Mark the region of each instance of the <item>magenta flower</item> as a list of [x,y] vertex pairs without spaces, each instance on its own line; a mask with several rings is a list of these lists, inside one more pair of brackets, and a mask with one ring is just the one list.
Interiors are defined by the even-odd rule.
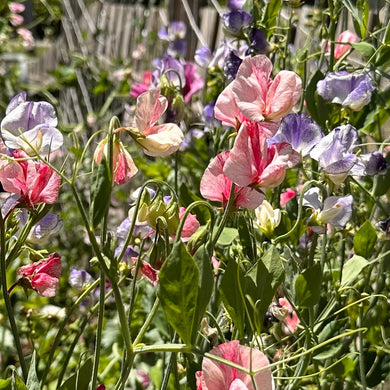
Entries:
[[300,160],[300,155],[292,149],[291,145],[287,143],[279,143],[268,146],[266,135],[263,131],[259,131],[258,127],[254,124],[249,122],[244,122],[239,131],[235,143],[225,164],[223,171],[226,176],[239,186],[244,187],[249,186],[253,188],[273,188],[281,184],[285,176],[286,169],[295,166]]
[[9,9],[12,13],[20,13],[24,12],[25,8],[25,6],[23,4],[14,2],[10,2],[8,5]]
[[[191,237],[198,229],[200,227],[200,223],[197,219],[196,215],[189,213],[185,220],[182,232],[181,237],[183,241],[188,241]],[[179,210],[179,219],[181,220],[186,210],[184,207],[180,207]]]
[[58,174],[52,170],[49,166],[44,163],[38,163],[31,160],[20,150],[16,150],[13,155],[16,160],[10,161],[4,160],[0,160],[0,181],[5,191],[20,195],[18,203],[30,207],[41,203],[52,204],[57,200],[60,186],[60,178]]
[[156,89],[152,89],[140,95],[137,99],[136,112],[133,127],[127,129],[135,141],[144,149],[144,153],[150,156],[159,157],[164,157],[172,154],[178,150],[184,138],[182,130],[175,123],[167,123],[160,125],[155,124],[162,117],[168,106],[168,100]]
[[21,267],[17,270],[17,274],[23,277],[18,282],[18,284],[26,288],[31,288],[44,297],[51,297],[55,296],[61,272],[61,257],[56,253],[52,253],[48,259],[41,260],[25,266]]
[[[219,154],[214,158],[206,169],[201,180],[200,187],[200,191],[203,197],[210,200],[220,202],[225,209],[229,198],[232,181],[223,173],[226,161],[229,157],[231,151],[226,151]],[[234,207],[244,207],[250,209],[254,209],[259,206],[265,197],[263,193],[259,192],[252,188],[236,186],[234,196]]]
[[184,66],[185,80],[185,85],[182,91],[185,103],[189,103],[193,95],[199,91],[204,87],[204,82],[197,70],[196,64],[191,62],[185,62]]
[[280,204],[282,207],[286,205],[289,201],[289,200],[293,199],[296,195],[296,191],[290,188],[288,188],[285,192],[281,193],[280,198]]
[[1,123],[1,134],[5,144],[8,148],[24,150],[28,155],[35,155],[35,150],[41,154],[47,155],[50,152],[59,149],[63,143],[63,137],[60,131],[56,128],[57,124],[57,119],[54,107],[45,101],[35,102],[26,101],[27,94],[23,92],[15,96],[8,105],[6,111],[6,115]]
[[143,93],[148,91],[152,82],[152,72],[150,71],[144,71],[142,75],[142,82],[137,82],[131,85],[130,97],[131,96],[137,98]]
[[[202,371],[197,371],[196,376],[197,390],[255,390],[251,376],[237,369],[204,357],[202,364]],[[229,361],[237,364],[244,368],[254,371],[269,365],[269,361],[263,353],[256,349],[240,345],[238,340],[234,340],[220,345],[211,350],[210,354],[217,356]],[[267,368],[254,375],[253,380],[256,384],[257,389],[266,390],[273,390],[273,381],[271,368]]]

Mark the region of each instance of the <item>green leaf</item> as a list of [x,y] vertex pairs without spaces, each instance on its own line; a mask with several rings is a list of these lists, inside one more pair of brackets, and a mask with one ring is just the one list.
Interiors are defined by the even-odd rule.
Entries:
[[97,226],[107,211],[109,206],[112,186],[112,176],[110,171],[108,161],[103,154],[100,164],[94,170],[92,175],[91,194],[90,216],[91,218],[93,227]]
[[10,378],[6,379],[0,380],[0,390],[12,390],[11,383],[11,379]]
[[[180,200],[181,204],[185,207],[187,207],[192,203],[199,200],[203,200],[202,198],[196,195],[192,192],[188,188],[183,182],[180,187]],[[201,225],[205,225],[209,220],[210,219],[210,215],[206,207],[196,207],[195,209],[196,215],[198,220]]]
[[376,50],[374,46],[366,42],[354,42],[356,43],[352,43],[352,47],[357,51],[364,57],[367,59],[368,59],[373,56]]
[[199,278],[200,273],[197,265],[192,257],[187,251],[183,243],[180,241],[174,245],[172,250],[163,265],[159,274],[159,288],[158,293],[164,312],[169,323],[176,331],[185,344],[191,345],[195,319],[197,314],[196,308],[198,300]]
[[197,250],[193,258],[199,270],[199,279],[198,288],[199,286],[196,308],[196,312],[194,322],[194,326],[192,332],[192,340],[195,340],[196,335],[201,321],[203,317],[211,298],[212,293],[214,285],[214,276],[212,267],[211,263],[212,251],[211,244],[204,244]]
[[355,254],[363,257],[369,259],[372,254],[374,250],[377,239],[377,235],[375,230],[368,219],[360,228],[355,235],[353,239],[353,243]]
[[91,379],[92,375],[93,365],[92,357],[89,357],[81,366],[77,371],[77,372],[67,379],[61,386],[58,390],[88,390],[89,383]]
[[[222,232],[217,242],[218,245],[226,246],[231,245],[233,241],[238,235],[238,230],[234,228],[229,227],[225,227]],[[216,226],[214,229],[214,233],[216,232],[217,228]]]
[[282,0],[271,0],[267,2],[265,11],[263,15],[262,22],[264,25],[265,29],[268,33],[268,39],[273,33],[273,28],[276,26],[277,22],[277,18],[280,12],[282,5]]
[[236,329],[238,330],[240,337],[244,337],[244,327],[245,319],[244,304],[242,300],[241,295],[239,292],[239,285],[245,292],[245,281],[243,273],[234,259],[230,259],[228,263],[219,286],[219,291],[226,309],[231,317]]
[[312,307],[319,301],[321,289],[322,275],[321,264],[317,263],[311,267],[307,269],[297,277],[295,284],[295,292],[296,296],[297,304],[302,307]]
[[21,378],[17,375],[16,371],[13,371],[12,378],[12,390],[29,390]]
[[356,255],[355,254],[352,258],[347,261],[343,268],[342,274],[341,285],[343,287],[345,287],[351,285],[369,263],[366,259],[360,256]]
[[251,226],[247,225],[249,220],[249,224],[252,224],[252,220],[247,217],[246,213],[240,213],[238,217],[238,230],[240,241],[240,243],[243,247],[244,254],[251,259],[256,259],[256,248],[253,236],[253,226],[251,232]]
[[247,292],[253,302],[256,302],[256,309],[255,318],[259,319],[258,327],[261,326],[262,320],[274,296],[277,289],[283,281],[285,276],[284,268],[278,250],[273,246],[270,247],[254,267],[247,274],[254,284],[247,283],[248,288]]
[[32,356],[30,364],[29,371],[26,384],[29,390],[40,390],[40,386],[36,371],[36,352],[34,349]]

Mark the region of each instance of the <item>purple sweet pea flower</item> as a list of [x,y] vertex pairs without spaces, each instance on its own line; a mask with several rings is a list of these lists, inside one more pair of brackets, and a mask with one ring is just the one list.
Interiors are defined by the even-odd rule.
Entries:
[[187,29],[185,23],[181,21],[174,21],[170,23],[168,27],[163,27],[158,33],[158,37],[163,40],[169,41],[173,41],[177,39],[181,39],[185,38]]
[[178,60],[170,56],[166,56],[161,59],[157,59],[153,61],[153,65],[157,68],[153,73],[153,82],[154,86],[158,87],[160,83],[162,75],[165,75],[166,79],[175,86],[179,86],[184,87],[186,82],[185,77],[184,67],[182,63]]
[[308,190],[304,195],[303,205],[311,207],[315,211],[309,221],[309,223],[312,227],[313,231],[319,234],[326,232],[324,225],[329,224],[337,228],[343,229],[352,216],[352,207],[353,199],[352,195],[342,197],[338,196],[331,196],[325,199],[322,205],[319,195],[319,187],[315,187]]
[[203,46],[196,50],[194,57],[195,61],[200,67],[204,67],[209,64],[212,58],[212,54],[210,48],[207,46]]
[[242,9],[243,5],[245,4],[246,0],[229,0],[228,4],[228,8],[231,10],[237,10]]
[[82,290],[89,284],[93,283],[95,280],[87,271],[83,270],[79,270],[75,268],[73,268],[70,273],[69,279],[69,283],[74,289],[78,290]]
[[351,172],[352,175],[363,176],[367,176],[382,175],[386,174],[387,170],[390,166],[390,165],[385,158],[381,152],[377,151],[367,154],[359,155],[357,164],[353,168]]
[[370,75],[366,72],[358,73],[349,73],[346,71],[338,71],[340,72],[328,73],[325,78],[317,83],[317,93],[326,100],[348,107],[354,111],[358,111],[360,110],[371,101],[371,96],[372,92],[375,88],[372,83]]
[[303,157],[308,156],[313,147],[322,139],[323,135],[320,127],[311,117],[304,113],[300,114],[292,113],[283,118],[278,131],[275,136],[268,140],[268,144],[271,144],[285,142],[290,143],[295,151],[299,152]]
[[267,54],[271,49],[271,47],[264,34],[262,31],[254,27],[251,31],[249,38],[250,42],[246,55],[248,55]]
[[1,134],[5,144],[8,148],[15,149],[21,149],[30,155],[34,155],[36,151],[42,155],[46,155],[52,151],[59,149],[63,143],[63,137],[60,131],[56,128],[57,124],[57,119],[55,109],[50,103],[44,102],[34,102],[26,101],[27,95],[25,91],[15,96],[9,104],[6,110],[6,115],[1,123]]
[[225,58],[224,69],[225,74],[227,79],[228,84],[229,83],[235,79],[237,74],[238,69],[242,63],[242,59],[236,55],[235,51],[231,50]]
[[241,10],[233,10],[233,11],[223,14],[221,18],[224,27],[228,32],[234,36],[238,36],[242,34],[242,30],[249,26],[253,21],[252,15],[245,11]]
[[316,146],[311,150],[310,154],[311,158],[318,161],[320,166],[331,180],[336,184],[341,184],[350,171],[357,162],[357,157],[352,152],[358,141],[358,135],[356,129],[350,125],[343,125],[335,129],[320,140]]
[[54,214],[48,213],[33,227],[29,235],[28,240],[35,243],[40,242],[46,239],[51,235],[57,233],[63,227],[63,222],[61,218]]
[[187,43],[185,39],[177,39],[169,43],[167,50],[167,54],[170,56],[176,56],[183,57],[186,55],[187,49]]

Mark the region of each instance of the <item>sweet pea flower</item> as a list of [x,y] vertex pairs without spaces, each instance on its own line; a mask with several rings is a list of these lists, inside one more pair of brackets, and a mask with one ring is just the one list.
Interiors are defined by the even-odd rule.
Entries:
[[[235,368],[226,365],[205,357],[202,363],[202,371],[196,372],[196,380],[197,390],[255,390],[253,382],[254,380],[257,389],[266,390],[272,390],[274,386],[271,369],[267,368],[254,375],[252,380],[251,376]],[[238,340],[234,340],[220,345],[211,350],[210,354],[219,357],[237,364],[244,368],[254,371],[269,365],[267,357],[261,352],[255,348],[240,345]]]
[[56,253],[52,253],[48,259],[41,260],[25,266],[18,268],[17,274],[23,277],[16,283],[26,288],[30,288],[36,291],[40,295],[46,297],[51,297],[55,296],[61,272],[61,257]]
[[244,59],[238,71],[232,90],[235,101],[242,114],[251,121],[256,122],[278,120],[282,119],[285,115],[289,114],[301,96],[302,84],[300,77],[296,73],[289,71],[280,71],[273,80],[270,76],[273,66],[271,61],[264,55],[258,55],[253,57],[248,57]]
[[194,57],[195,61],[199,66],[204,67],[209,64],[212,58],[212,54],[210,48],[207,46],[203,46],[201,47],[195,51],[195,53]]
[[24,20],[23,16],[18,14],[14,14],[14,12],[11,16],[10,21],[13,26],[19,26],[23,24]]
[[226,31],[234,36],[240,36],[243,30],[247,27],[253,22],[253,18],[251,14],[247,12],[240,9],[236,9],[224,14],[221,17],[222,22],[223,26]]
[[[351,49],[351,43],[355,42],[359,39],[357,35],[349,30],[346,30],[341,33],[340,34],[337,39],[334,51],[334,57],[335,59],[339,59]],[[328,46],[328,52],[330,48],[330,43]]]
[[315,187],[310,189],[304,194],[303,205],[311,207],[314,211],[312,216],[309,221],[310,226],[315,233],[321,234],[325,232],[325,228],[324,225],[329,224],[337,228],[343,229],[352,216],[352,207],[353,199],[352,195],[342,197],[338,196],[329,196],[322,202],[319,193],[320,191],[318,187]]
[[311,150],[322,138],[323,134],[319,125],[310,117],[306,113],[299,114],[291,113],[282,119],[279,129],[273,138],[268,141],[269,144],[284,142],[290,143],[295,151],[301,154],[303,157],[308,156]]
[[268,238],[272,237],[275,229],[280,223],[281,219],[281,213],[280,209],[274,209],[271,205],[267,200],[263,200],[261,205],[255,209],[255,213],[256,219],[254,222],[254,226],[261,230],[266,236]]
[[166,110],[168,106],[168,100],[156,89],[151,89],[138,97],[137,100],[135,119],[133,127],[127,129],[134,140],[144,149],[144,153],[150,156],[157,157],[164,157],[172,154],[178,150],[184,138],[182,130],[175,123],[168,123],[160,125],[156,125],[156,123]]
[[8,148],[15,149],[21,149],[30,155],[35,155],[37,152],[46,156],[49,152],[59,149],[63,143],[63,137],[60,131],[56,128],[57,124],[57,119],[54,107],[49,103],[43,101],[39,102],[34,102],[26,101],[27,95],[25,91],[15,96],[10,102],[6,110],[6,115],[1,123],[1,134],[5,144]]
[[185,87],[185,73],[183,64],[177,59],[171,56],[166,56],[162,58],[153,60],[153,64],[156,69],[153,73],[152,80],[153,78],[153,85],[157,87],[162,80],[164,75],[166,81],[176,87]]
[[50,235],[52,235],[60,231],[63,225],[63,220],[56,215],[51,213],[47,213],[36,225],[34,225],[30,232],[28,237],[28,241],[34,243],[43,242],[48,239]]
[[89,285],[95,281],[95,280],[87,271],[74,268],[72,268],[72,269],[69,276],[69,283],[71,287],[77,290],[81,291]]
[[380,151],[376,151],[371,153],[361,155],[358,157],[358,161],[351,171],[351,175],[363,176],[368,175],[366,176],[382,175],[386,174],[387,170],[390,166],[386,159]]
[[321,80],[317,83],[317,93],[324,99],[349,108],[354,111],[359,111],[366,105],[370,103],[372,91],[376,88],[372,84],[370,75],[366,72],[354,73],[349,73],[345,71],[326,73],[325,79]]
[[136,98],[146,91],[148,91],[152,82],[152,72],[150,71],[144,71],[142,74],[142,82],[137,82],[131,85],[130,96]]
[[288,188],[285,192],[281,193],[280,198],[280,204],[282,207],[286,205],[287,204],[289,200],[293,199],[296,195],[296,191],[290,188]]
[[[114,133],[113,144],[113,180],[119,185],[127,183],[138,171],[138,169],[135,164],[131,156],[122,143],[119,139],[118,135]],[[106,137],[101,141],[100,141],[95,151],[94,155],[94,159],[97,164],[100,164],[103,154],[107,159],[108,155],[108,137]]]
[[22,4],[14,2],[10,2],[8,5],[9,9],[12,13],[20,13],[24,12],[25,8],[26,7]]
[[226,78],[229,83],[234,80],[237,74],[239,68],[242,62],[242,60],[238,55],[237,56],[235,51],[231,50],[227,56],[226,55],[224,66],[224,71]]
[[248,55],[266,54],[271,50],[271,46],[267,40],[264,34],[260,29],[254,28],[253,28],[250,33],[249,38],[250,43],[248,49],[246,53]]
[[343,125],[336,128],[331,132],[320,140],[316,146],[310,151],[310,157],[319,162],[319,166],[323,169],[332,182],[336,184],[341,184],[359,159],[352,152],[358,141],[358,135],[356,129],[350,125]]
[[246,1],[247,0],[229,0],[227,5],[230,10],[233,10],[242,9]]
[[184,103],[189,103],[193,95],[200,91],[204,86],[204,82],[203,80],[197,71],[195,63],[189,62],[184,62],[185,83],[182,92],[184,99]]
[[33,49],[35,45],[35,41],[31,31],[25,28],[18,28],[17,31],[18,34],[22,37],[23,41],[23,47],[27,50],[31,50]]
[[[186,218],[183,228],[182,232],[181,237],[184,242],[189,240],[193,234],[197,231],[200,226],[200,224],[198,220],[197,219],[196,215],[189,213]],[[186,210],[184,207],[180,207],[179,210],[179,219],[181,220],[183,217]]]
[[13,154],[14,158],[19,160],[0,160],[0,181],[5,191],[21,195],[18,200],[19,204],[29,207],[33,207],[41,203],[52,204],[57,200],[60,186],[60,178],[58,174],[52,170],[49,166],[44,163],[38,163],[33,161],[25,154],[21,150],[16,150]]
[[[138,261],[142,262],[141,263],[139,267],[139,272],[137,276],[138,276],[139,279],[141,276],[145,276],[148,281],[154,286],[157,286],[158,282],[158,274],[156,270],[147,262],[142,260],[138,260],[138,257],[132,257],[131,259],[134,264]],[[135,267],[133,270],[133,275],[134,273]]]
[[[230,151],[226,151],[217,155],[210,163],[206,169],[201,180],[200,187],[200,191],[203,197],[210,200],[220,202],[225,209],[229,198],[232,182],[224,173],[224,166],[230,154]],[[252,188],[236,186],[234,194],[234,207],[244,207],[250,209],[254,209],[259,206],[265,197],[263,193],[259,192]]]
[[287,143],[279,143],[268,146],[266,135],[263,131],[259,130],[255,123],[248,122],[244,122],[239,131],[233,147],[223,169],[224,174],[237,185],[244,187],[249,186],[263,192],[263,188],[274,188],[281,184],[285,176],[286,169],[295,166],[300,160],[300,155],[292,149],[291,145]]
[[282,329],[283,333],[287,335],[295,333],[300,322],[299,318],[297,314],[287,299],[283,297],[278,300],[280,306],[287,309],[287,312],[285,318],[281,321],[282,323]]

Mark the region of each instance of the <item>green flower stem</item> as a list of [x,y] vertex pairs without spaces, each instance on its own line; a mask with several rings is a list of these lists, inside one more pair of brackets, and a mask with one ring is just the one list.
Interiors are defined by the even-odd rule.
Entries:
[[329,30],[330,50],[329,67],[329,71],[332,72],[333,70],[335,58],[334,59],[335,45],[335,35],[336,31],[337,15],[336,16],[333,0],[329,0],[329,11],[330,21]]
[[185,221],[190,212],[196,207],[201,206],[205,206],[208,210],[210,215],[211,221],[211,225],[210,230],[212,233],[215,223],[215,215],[212,206],[208,203],[206,201],[200,200],[201,201],[196,201],[190,204],[186,209],[181,219],[176,233],[175,242],[176,243],[179,241],[184,227]]
[[233,206],[235,194],[235,185],[236,184],[232,183],[231,187],[228,201],[221,221],[218,227],[217,231],[212,239],[212,246],[214,247],[216,244],[226,224],[228,217]]
[[[362,333],[361,329],[358,334],[359,348],[359,367],[360,379],[362,387],[363,390],[366,390],[367,387],[365,370],[364,349],[363,331]],[[361,327],[363,320],[364,314],[364,310],[363,305],[360,306],[359,315],[359,324]]]
[[[176,366],[176,372],[177,370],[177,361],[175,352],[171,352],[169,359],[168,365],[165,371],[163,379],[160,390],[166,390],[168,386],[169,379],[171,371],[174,370],[175,364]],[[178,339],[178,336],[175,331],[172,340],[172,344],[176,343]],[[174,387],[177,388],[179,387]]]
[[10,299],[7,287],[6,262],[5,255],[6,251],[5,236],[5,231],[4,233],[5,225],[4,220],[0,210],[0,237],[1,235],[0,244],[0,272],[3,297],[9,321],[15,344],[21,367],[24,381],[27,381],[28,372],[22,349],[18,328],[17,326],[13,309]]
[[189,346],[185,344],[157,344],[155,345],[149,345],[151,346],[143,345],[135,346],[134,351],[135,354],[143,353],[160,352],[170,352],[187,353],[192,351],[192,347]]
[[149,327],[152,322],[153,319],[157,312],[160,305],[160,302],[158,297],[156,297],[156,299],[151,310],[148,315],[143,324],[140,330],[133,343],[136,349],[139,343],[141,343],[142,339]]
[[100,281],[98,279],[93,283],[83,292],[66,312],[66,317],[62,321],[59,328],[53,343],[51,347],[48,359],[46,363],[45,369],[42,375],[41,382],[41,387],[44,385],[52,363],[54,358],[54,355],[61,340],[66,325],[69,321],[73,313],[76,309],[87,296],[91,294],[94,289],[98,286]]
[[97,328],[96,335],[95,348],[93,368],[92,375],[92,383],[91,390],[94,390],[96,387],[99,365],[101,345],[103,330],[104,311],[105,301],[105,276],[104,272],[101,272],[100,279],[100,287],[99,306],[99,310]]

